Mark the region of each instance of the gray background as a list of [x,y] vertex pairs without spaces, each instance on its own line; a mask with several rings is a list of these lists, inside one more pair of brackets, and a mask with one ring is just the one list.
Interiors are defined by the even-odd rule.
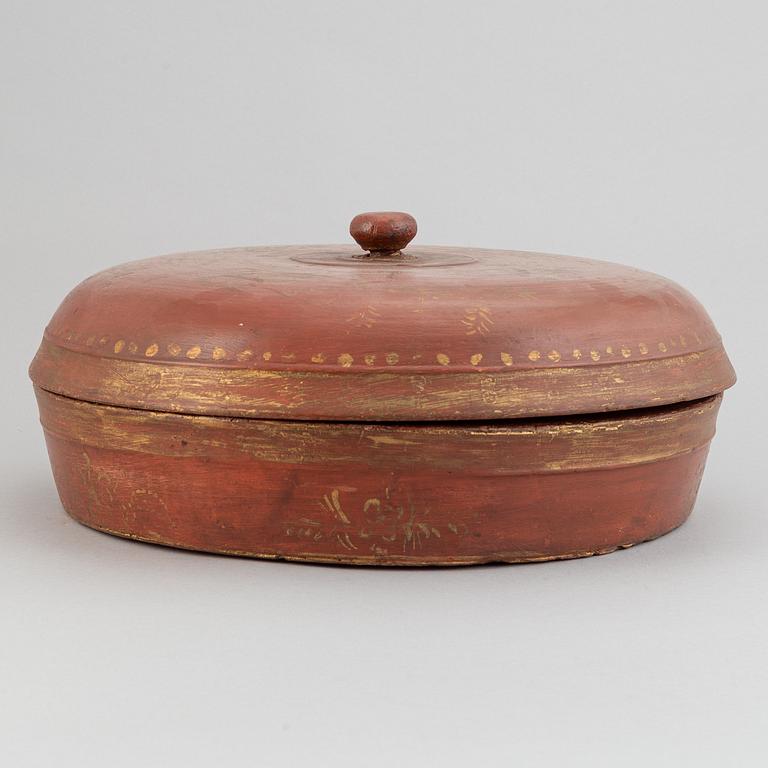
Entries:
[[[764,4],[759,2],[164,2],[0,2],[0,250],[3,267],[2,399],[4,414],[0,524],[0,761],[9,766],[386,765],[765,765],[768,611],[766,607],[765,284],[768,58]],[[741,378],[724,405],[696,511],[687,526],[659,541],[605,557],[543,565],[418,571],[315,567],[204,556],[126,542],[90,531],[68,519],[57,503],[26,371],[46,322],[67,290],[91,273],[117,263],[168,251],[247,244],[345,241],[350,216],[371,209],[408,209],[420,220],[420,242],[544,250],[611,259],[665,274],[690,288],[712,313]]]

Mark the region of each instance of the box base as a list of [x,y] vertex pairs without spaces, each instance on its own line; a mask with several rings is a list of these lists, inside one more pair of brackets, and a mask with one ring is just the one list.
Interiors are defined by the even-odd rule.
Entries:
[[603,554],[657,537],[680,525],[693,509],[721,396],[683,405],[596,417],[460,424],[370,424],[272,421],[179,415],[98,405],[36,391],[57,487],[64,507],[73,518],[93,528],[130,539],[214,553],[308,562],[371,565],[460,565],[495,562],[532,562]]

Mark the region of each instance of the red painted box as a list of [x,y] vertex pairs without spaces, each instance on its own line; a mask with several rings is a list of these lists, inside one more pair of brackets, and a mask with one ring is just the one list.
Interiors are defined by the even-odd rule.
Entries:
[[230,249],[171,255],[129,263],[91,276],[68,295],[50,322],[31,368],[57,488],[66,511],[84,524],[120,536],[185,548],[267,558],[382,565],[440,565],[547,560],[604,553],[659,536],[682,523],[692,510],[722,394],[736,380],[719,336],[701,304],[677,284],[653,274],[603,261],[527,252],[420,246],[409,248],[417,223],[405,213],[369,213],[355,217],[349,230],[361,246],[291,246]]

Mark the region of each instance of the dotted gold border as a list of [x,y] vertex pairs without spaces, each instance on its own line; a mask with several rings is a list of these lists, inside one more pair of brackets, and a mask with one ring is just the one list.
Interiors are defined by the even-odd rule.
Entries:
[[[197,360],[218,363],[245,363],[262,361],[266,363],[336,366],[343,369],[354,367],[389,367],[407,364],[433,365],[443,367],[510,367],[522,363],[527,367],[541,365],[584,364],[628,360],[689,350],[688,336],[681,335],[658,341],[598,346],[588,345],[566,349],[532,349],[525,355],[514,356],[510,351],[486,352],[479,351],[460,357],[443,352],[406,355],[395,351],[363,353],[356,358],[348,352],[335,353],[324,350],[317,350],[304,359],[294,353],[280,353],[252,348],[228,349],[221,346],[196,344],[184,346],[174,342],[164,344],[154,341],[145,346],[126,338],[112,338],[107,335],[89,335],[84,341],[86,347],[104,349],[108,355],[126,358]],[[48,332],[49,336],[77,344],[83,341],[82,335],[69,331],[59,334]],[[694,333],[697,349],[703,346],[699,335]]]

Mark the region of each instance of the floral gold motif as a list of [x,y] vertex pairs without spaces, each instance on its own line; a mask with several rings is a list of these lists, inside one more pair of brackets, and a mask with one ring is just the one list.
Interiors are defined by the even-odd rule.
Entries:
[[490,312],[487,308],[481,307],[468,309],[461,322],[467,327],[466,335],[485,335],[489,333],[493,324]]
[[431,523],[429,509],[419,510],[408,495],[401,501],[394,499],[391,490],[387,486],[382,496],[369,497],[358,503],[353,511],[348,512],[342,503],[340,489],[334,488],[320,500],[319,505],[323,512],[323,517],[302,517],[286,526],[285,532],[287,536],[317,542],[331,539],[349,551],[367,549],[377,555],[389,555],[391,550],[400,549],[403,553],[419,551],[431,540],[441,539],[443,535],[464,536],[467,532],[466,524],[458,522],[450,522],[441,527]]

